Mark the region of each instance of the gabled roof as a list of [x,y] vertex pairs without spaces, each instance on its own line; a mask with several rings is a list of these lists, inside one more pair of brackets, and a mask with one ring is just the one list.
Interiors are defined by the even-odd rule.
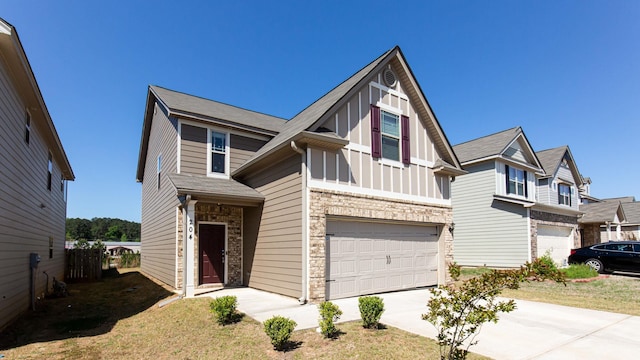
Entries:
[[404,74],[408,79],[420,100],[422,106],[429,114],[428,118],[433,122],[428,125],[440,136],[436,140],[444,152],[445,161],[454,168],[461,170],[459,162],[431,109],[422,91],[414,78],[412,73],[405,60],[400,48],[397,46],[384,53],[306,108],[285,124],[279,134],[258,151],[231,175],[238,176],[254,165],[279,150],[290,145],[291,141],[297,139],[304,131],[314,131],[324,120],[324,116],[331,113],[355,92],[369,80],[369,76],[379,71],[395,58],[402,66]]
[[628,224],[640,225],[640,202],[623,202],[622,207]]
[[13,76],[14,84],[21,98],[29,109],[32,121],[42,128],[42,136],[46,142],[56,163],[61,169],[62,174],[65,180],[74,180],[75,176],[48,110],[29,62],[16,30],[17,29],[0,17],[0,52],[9,69],[9,73]]
[[522,138],[531,157],[534,161],[536,167],[542,168],[538,159],[521,127],[518,126],[513,128],[465,142],[454,146],[453,148],[458,158],[463,165],[486,159],[496,158],[501,157],[504,152],[516,141],[521,137]]
[[547,176],[551,177],[555,175],[566,155],[569,159],[568,164],[572,172],[574,180],[577,186],[582,185],[582,177],[578,169],[574,159],[568,146],[564,145],[559,147],[536,152],[536,154]]
[[636,201],[634,196],[625,196],[627,197],[622,197],[612,198],[600,199],[603,201],[608,201],[619,202],[623,203],[634,202]]
[[288,121],[284,119],[252,111],[191,95],[151,85],[148,90],[147,99],[143,124],[136,178],[140,183],[143,179],[145,166],[154,105],[157,100],[166,111],[168,116],[177,116],[244,129],[272,137],[276,135],[281,128]]
[[601,223],[614,222],[617,214],[619,222],[623,222],[625,219],[625,214],[621,204],[619,201],[604,201],[602,202],[580,205],[579,210],[585,213],[579,220],[580,223]]

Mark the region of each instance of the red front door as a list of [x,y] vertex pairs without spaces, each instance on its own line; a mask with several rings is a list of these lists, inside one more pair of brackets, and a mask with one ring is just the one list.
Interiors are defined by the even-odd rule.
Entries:
[[214,224],[199,224],[199,284],[224,283],[225,239],[225,226]]

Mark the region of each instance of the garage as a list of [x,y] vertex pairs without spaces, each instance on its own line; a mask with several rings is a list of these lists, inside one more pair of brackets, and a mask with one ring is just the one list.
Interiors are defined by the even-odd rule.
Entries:
[[326,299],[334,299],[427,286],[436,285],[438,280],[438,228],[434,226],[423,226],[392,223],[382,223],[332,220],[327,222],[326,233]]
[[543,226],[539,225],[537,231],[537,253],[539,258],[549,252],[556,265],[563,266],[567,265],[567,261],[572,245],[571,237],[572,229],[567,227],[551,226]]

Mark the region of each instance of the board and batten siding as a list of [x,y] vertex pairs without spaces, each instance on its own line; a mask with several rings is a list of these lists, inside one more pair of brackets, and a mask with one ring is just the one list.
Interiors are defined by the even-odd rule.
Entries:
[[247,176],[244,182],[254,188],[266,197],[262,208],[245,208],[244,243],[244,281],[248,286],[297,298],[302,295],[302,239],[303,235],[302,222],[302,198],[303,194],[300,158],[296,155],[288,158],[254,175]]
[[[62,281],[64,274],[64,257],[66,206],[64,192],[61,188],[62,171],[59,164],[63,161],[53,157],[53,168],[51,190],[47,190],[49,145],[46,140],[48,128],[42,125],[46,121],[42,116],[41,110],[32,110],[30,137],[29,144],[25,140],[25,124],[27,104],[23,101],[5,64],[0,56],[0,116],[2,123],[0,130],[0,330],[31,306],[30,289],[31,284],[30,263],[30,253],[36,253],[42,258],[35,273],[35,295],[41,297],[47,290],[47,278],[44,273],[48,274],[49,288],[52,284],[53,277]],[[53,238],[53,250],[50,259],[49,252],[49,238]]]
[[[181,123],[180,126],[181,139],[180,158],[180,173],[207,176],[207,153],[208,149],[207,128]],[[233,133],[229,135],[229,149],[230,173],[235,170],[254,154],[259,149],[266,143],[266,141]],[[224,131],[224,130],[216,128],[216,131]]]
[[[341,191],[431,203],[450,204],[450,186],[449,177],[434,174],[432,167],[441,156],[434,143],[432,135],[428,133],[424,123],[425,119],[421,119],[399,81],[395,89],[390,89],[383,85],[380,74],[376,74],[334,113],[329,115],[321,126],[350,141],[343,149],[332,151],[311,147],[307,158],[311,176],[309,186],[313,188],[331,189]],[[379,106],[381,110],[409,117],[410,151],[410,164],[406,165],[399,161],[373,158],[371,148],[371,127],[370,104]]]
[[[163,108],[156,103],[150,131],[148,148],[142,185],[141,240],[141,271],[173,287],[177,286],[176,258],[177,254],[177,208],[179,204],[174,188],[166,175],[175,172],[177,157],[177,120],[168,117]],[[162,168],[159,188],[157,182],[157,159],[159,154],[162,154]]]
[[457,177],[452,187],[453,220],[455,224],[454,237],[454,258],[457,263],[464,266],[476,266],[517,267],[529,260],[528,223],[527,210],[521,205],[494,200],[494,195],[496,191],[496,163],[488,162],[464,168],[470,173]]

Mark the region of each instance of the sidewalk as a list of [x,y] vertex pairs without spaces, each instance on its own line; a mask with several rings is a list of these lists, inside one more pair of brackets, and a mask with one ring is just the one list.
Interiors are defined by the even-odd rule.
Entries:
[[[574,359],[589,360],[638,358],[640,350],[640,337],[637,332],[640,327],[640,317],[534,302],[517,300],[518,308],[511,313],[501,314],[498,324],[486,324],[476,339],[478,344],[470,348],[471,351],[496,359]],[[297,322],[296,330],[315,328],[318,326],[318,311],[316,305],[299,305],[295,299],[250,288],[223,289],[208,295],[212,297],[231,295],[238,296],[238,309],[254,319],[262,322],[275,315],[285,316]],[[421,314],[425,313],[429,294],[427,288],[392,293],[378,294],[384,301],[385,311],[381,319],[382,323],[410,332],[432,338],[436,336],[435,328],[429,323],[421,319]],[[344,312],[339,322],[359,320],[358,298],[348,298],[333,301]]]

